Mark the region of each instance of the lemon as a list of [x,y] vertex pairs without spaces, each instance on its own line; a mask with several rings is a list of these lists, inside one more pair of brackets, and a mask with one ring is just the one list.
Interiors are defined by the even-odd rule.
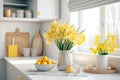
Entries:
[[52,64],[55,64],[57,62],[53,61],[52,60]]
[[44,56],[40,58],[36,61],[36,64],[55,64],[56,62],[49,59],[48,58],[47,56]]
[[47,61],[48,57],[47,59],[47,56],[43,56],[42,59],[43,61]]
[[36,63],[37,64],[41,64],[41,60],[37,60]]
[[46,60],[47,64],[52,64],[51,60],[47,60],[47,62]]
[[67,66],[66,71],[68,73],[72,73],[73,71],[73,67],[71,66]]
[[48,63],[46,62],[42,62],[42,64],[46,65]]

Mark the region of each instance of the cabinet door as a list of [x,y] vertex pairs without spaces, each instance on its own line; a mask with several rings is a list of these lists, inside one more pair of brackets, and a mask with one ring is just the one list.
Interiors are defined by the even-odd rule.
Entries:
[[[59,8],[59,0],[37,0],[37,17],[40,18],[50,18],[57,19],[58,18]],[[39,16],[39,14],[40,14],[40,15]]]
[[31,80],[27,78],[23,73],[18,70],[16,70],[14,74],[15,74],[16,78],[15,80]]
[[3,0],[0,0],[0,18],[4,17],[3,16]]
[[15,69],[12,65],[11,67],[11,64],[7,63],[6,66],[7,73],[6,77],[7,75],[7,80],[16,80],[14,74]]

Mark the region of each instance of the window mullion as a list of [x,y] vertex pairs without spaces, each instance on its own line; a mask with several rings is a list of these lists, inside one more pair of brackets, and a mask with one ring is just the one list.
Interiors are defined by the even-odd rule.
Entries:
[[105,7],[103,6],[101,7],[100,8],[100,35],[102,39],[102,41],[105,40]]

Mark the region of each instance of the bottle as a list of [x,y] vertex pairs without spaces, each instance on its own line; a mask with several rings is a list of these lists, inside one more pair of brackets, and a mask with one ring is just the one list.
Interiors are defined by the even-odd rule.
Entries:
[[8,57],[18,57],[18,46],[14,44],[15,41],[13,36],[12,40],[12,44],[10,45],[8,45]]

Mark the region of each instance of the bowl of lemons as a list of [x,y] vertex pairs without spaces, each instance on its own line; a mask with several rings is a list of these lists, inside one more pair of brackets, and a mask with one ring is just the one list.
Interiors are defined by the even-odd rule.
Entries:
[[37,70],[40,71],[48,71],[55,67],[56,63],[55,61],[50,59],[46,56],[43,56],[37,60],[35,64],[34,64]]

